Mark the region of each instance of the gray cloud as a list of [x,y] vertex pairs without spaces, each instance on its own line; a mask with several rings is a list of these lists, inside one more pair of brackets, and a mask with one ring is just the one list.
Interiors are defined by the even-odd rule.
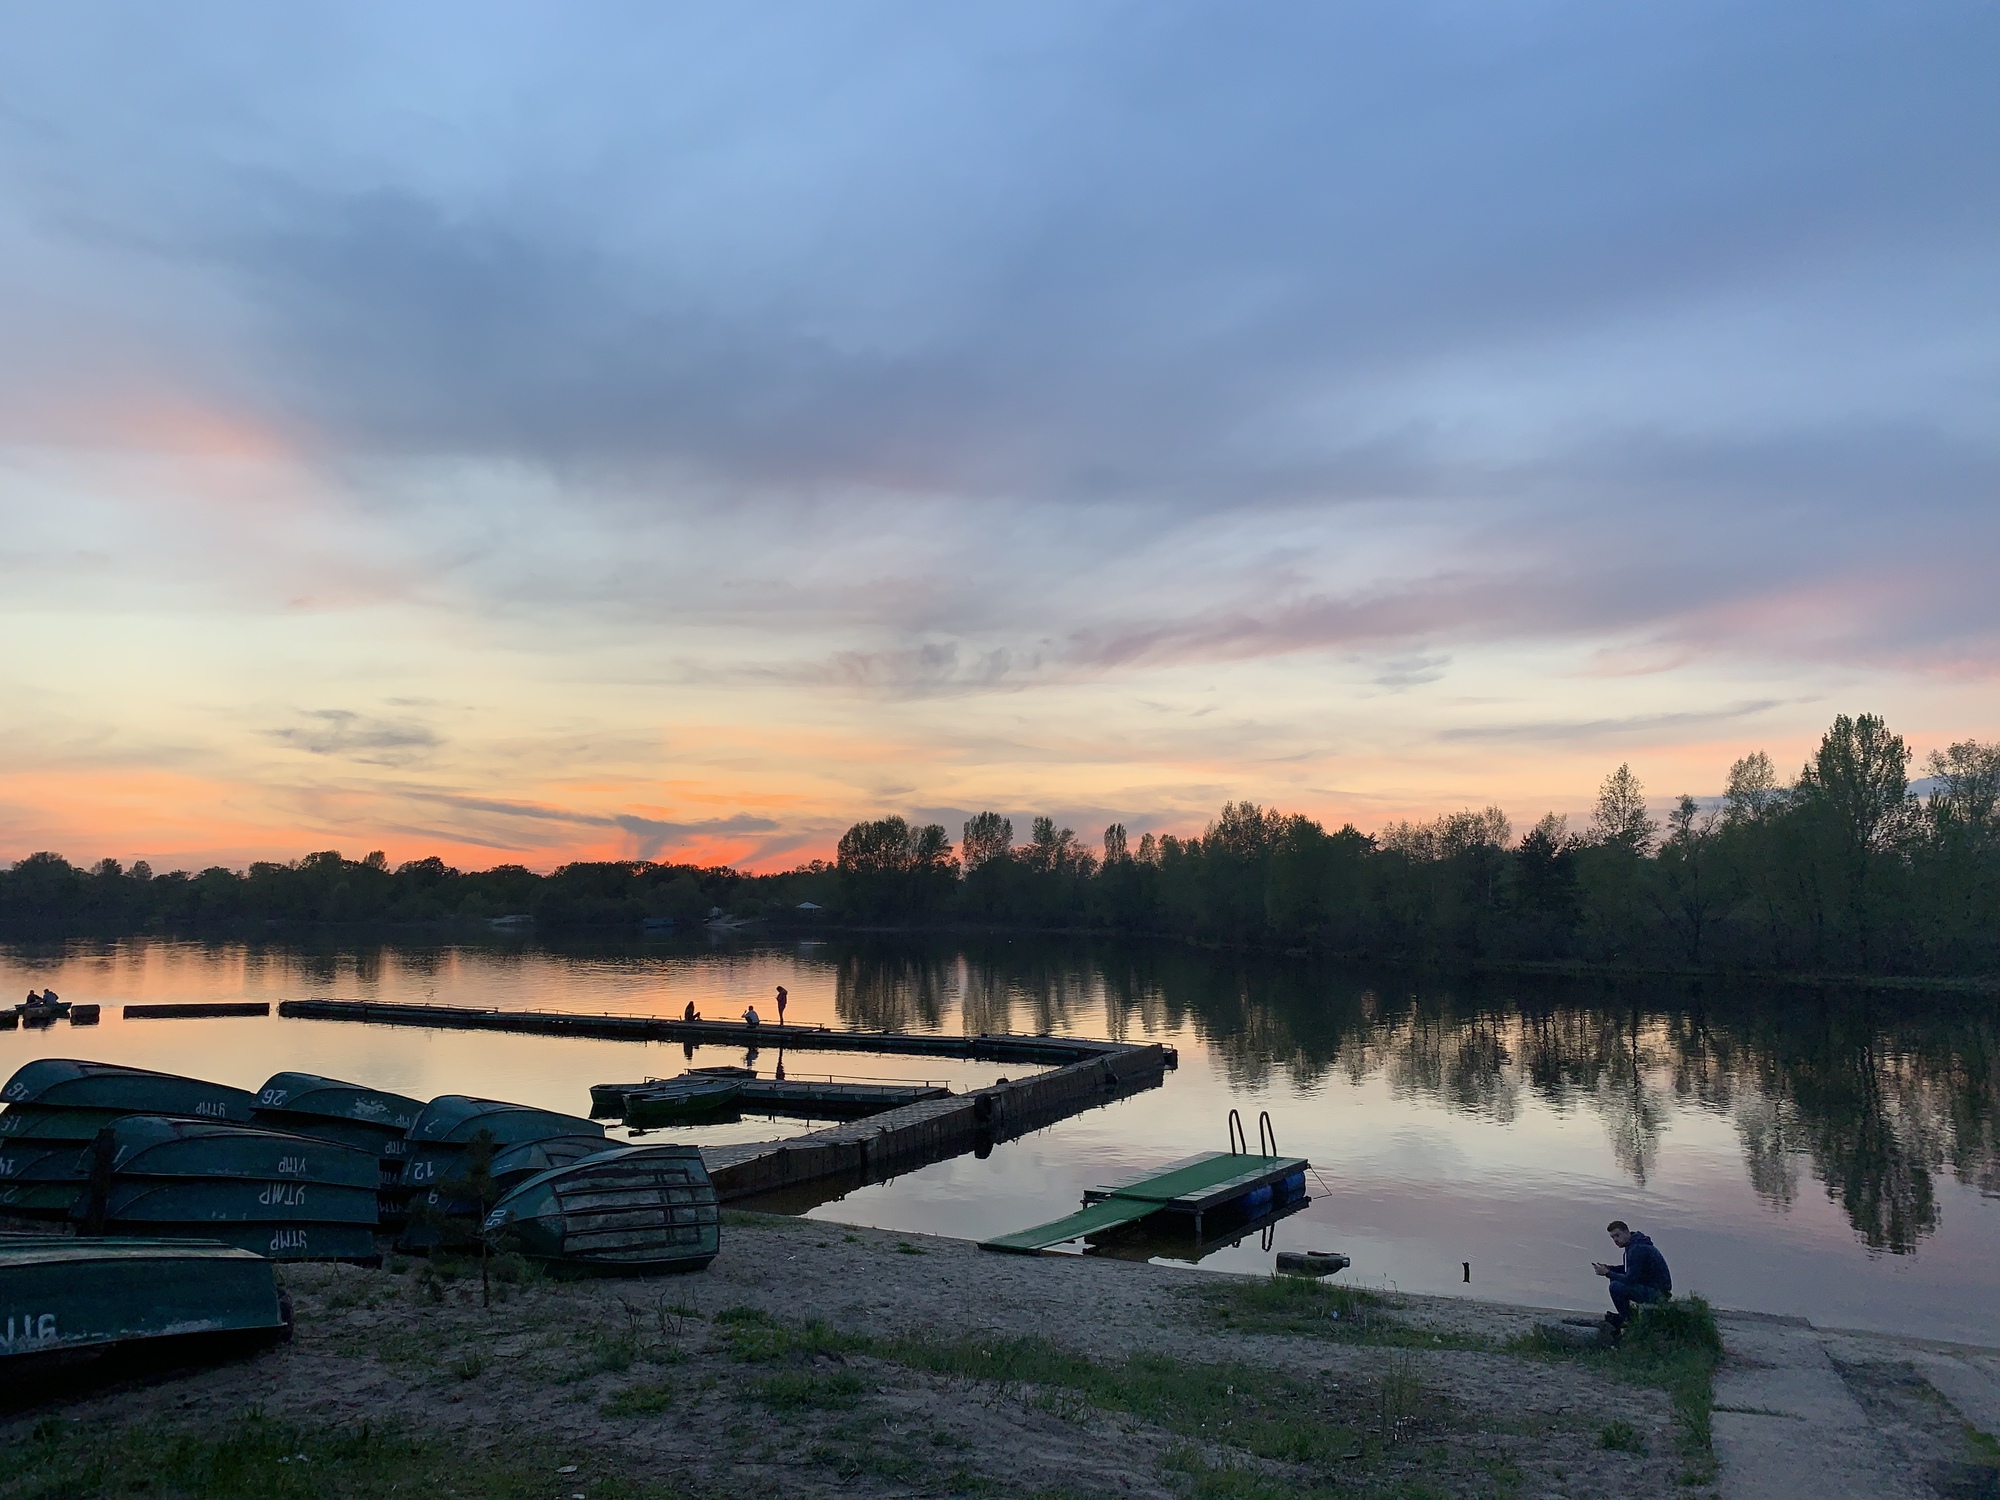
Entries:
[[1439,731],[1439,738],[1451,741],[1531,742],[1598,741],[1657,735],[1661,732],[1717,725],[1750,719],[1780,706],[1780,700],[1757,700],[1738,703],[1708,711],[1643,714],[1587,720],[1520,722],[1459,726]]
[[420,759],[444,742],[435,732],[417,721],[379,719],[344,710],[313,710],[302,713],[303,724],[264,731],[269,739],[310,754],[337,758],[370,765],[401,766]]

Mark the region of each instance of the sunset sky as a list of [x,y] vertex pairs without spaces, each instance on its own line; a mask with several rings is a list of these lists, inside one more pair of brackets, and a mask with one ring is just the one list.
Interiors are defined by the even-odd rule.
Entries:
[[1919,751],[2000,730],[2000,10],[1989,4],[1061,4],[9,7],[0,41],[0,861],[39,849],[189,867],[337,849],[485,864],[635,856],[782,866],[829,852],[848,822],[892,812],[957,826],[973,810],[1191,833],[1236,797],[1362,826],[1496,802],[1523,828],[1547,809],[1583,813],[1606,770],[1628,760],[1654,797],[1719,791],[1729,761],[1759,747],[1792,769],[1836,712],[1880,711]]

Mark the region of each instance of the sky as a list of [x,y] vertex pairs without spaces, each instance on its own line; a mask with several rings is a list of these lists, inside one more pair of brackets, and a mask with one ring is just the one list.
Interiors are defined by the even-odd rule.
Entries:
[[1759,748],[1796,767],[1836,713],[1882,712],[1918,753],[2000,729],[2000,9],[1991,4],[1037,4],[0,6],[0,860],[39,850],[195,867],[337,849],[468,865],[642,856],[778,868],[828,853],[849,822],[894,813],[957,827],[974,810],[1188,833],[1238,797],[1364,828],[1495,802],[1523,829],[1548,809],[1582,817],[1606,771],[1629,762],[1654,798],[1718,792],[1731,760]]

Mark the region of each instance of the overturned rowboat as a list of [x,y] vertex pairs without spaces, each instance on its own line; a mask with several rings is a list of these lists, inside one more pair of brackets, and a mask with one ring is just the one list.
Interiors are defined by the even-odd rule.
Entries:
[[9,1112],[36,1113],[52,1109],[97,1111],[106,1116],[137,1113],[170,1115],[247,1124],[253,1120],[258,1101],[251,1092],[216,1083],[138,1068],[83,1060],[46,1058],[32,1061],[19,1068],[0,1092]]
[[275,1259],[374,1261],[380,1167],[370,1152],[340,1143],[251,1127],[155,1116],[129,1116],[119,1119],[78,1155],[86,1181],[70,1213],[85,1232],[220,1240]]
[[463,1165],[467,1150],[482,1138],[497,1149],[557,1137],[604,1137],[604,1126],[593,1121],[529,1106],[448,1094],[430,1101],[409,1131],[407,1153],[400,1182],[405,1189],[426,1190],[455,1175]]
[[299,1135],[316,1136],[369,1151],[381,1162],[384,1183],[392,1184],[398,1179],[406,1152],[408,1133],[424,1112],[424,1102],[408,1097],[307,1073],[285,1072],[273,1075],[257,1093],[257,1124]]
[[239,1352],[289,1337],[291,1316],[277,1288],[271,1262],[245,1250],[214,1243],[129,1238],[92,1240],[0,1234],[0,1374],[14,1378],[45,1366],[70,1364],[121,1351],[153,1361]]
[[640,1275],[702,1269],[719,1250],[719,1213],[716,1195],[697,1147],[681,1145],[617,1147],[530,1178],[500,1200],[483,1224],[488,1241],[554,1266],[603,1274]]
[[[486,1208],[527,1179],[557,1167],[568,1165],[616,1147],[603,1136],[559,1136],[495,1149],[486,1171],[486,1183],[476,1185],[461,1178],[436,1186],[413,1199],[413,1206],[428,1214],[471,1219],[481,1218]],[[488,1193],[485,1205],[468,1195],[478,1186]],[[405,1237],[408,1247],[415,1248],[424,1238],[417,1233]]]

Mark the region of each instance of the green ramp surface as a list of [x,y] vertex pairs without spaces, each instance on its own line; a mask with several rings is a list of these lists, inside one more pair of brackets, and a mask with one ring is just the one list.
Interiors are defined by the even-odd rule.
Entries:
[[983,1241],[980,1247],[987,1250],[1028,1254],[1143,1218],[1156,1211],[1157,1204],[1108,1198],[1058,1220],[1011,1234]]

